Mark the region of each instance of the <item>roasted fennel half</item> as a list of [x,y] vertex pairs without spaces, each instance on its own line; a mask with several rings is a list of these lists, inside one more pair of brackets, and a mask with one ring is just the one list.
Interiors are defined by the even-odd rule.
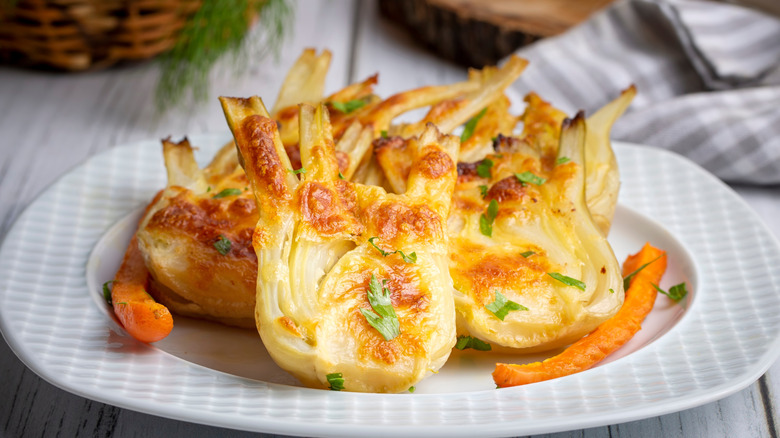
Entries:
[[431,124],[412,142],[415,152],[406,193],[392,194],[377,186],[367,186],[340,178],[328,110],[324,105],[301,105],[299,112],[301,168],[292,167],[274,122],[257,96],[246,99],[220,98],[258,205],[259,218],[252,242],[259,260],[255,317],[259,333],[273,360],[308,386],[370,392],[402,392],[444,364],[455,342],[455,317],[452,283],[448,270],[446,219],[456,178],[457,138],[440,134]]

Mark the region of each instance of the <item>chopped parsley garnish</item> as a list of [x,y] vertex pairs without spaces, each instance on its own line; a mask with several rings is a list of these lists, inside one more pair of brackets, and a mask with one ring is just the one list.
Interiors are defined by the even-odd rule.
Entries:
[[466,142],[473,134],[477,124],[481,118],[486,114],[487,108],[482,109],[477,115],[472,118],[465,124],[463,132],[461,134],[461,143]]
[[103,296],[108,305],[112,305],[112,300],[110,286],[115,281],[111,280],[104,283],[103,282],[102,288]]
[[399,250],[397,252],[401,255],[402,259],[407,263],[415,263],[417,260],[416,252],[413,252],[408,255],[406,255],[403,251]]
[[343,102],[338,102],[336,101],[330,102],[332,107],[345,114],[350,113],[366,105],[367,101],[363,99],[356,99]]
[[478,185],[480,192],[482,198],[485,198],[487,196],[488,192],[488,186],[486,185]]
[[240,189],[234,188],[226,188],[221,191],[213,196],[214,199],[218,199],[223,198],[229,196],[234,196],[241,195],[242,191]]
[[614,289],[612,288],[609,289],[610,293],[615,293]]
[[676,302],[682,301],[681,300],[686,297],[688,292],[686,288],[685,282],[678,284],[671,287],[668,292],[661,289],[658,285],[651,283],[654,288],[660,293],[665,295]]
[[489,351],[493,348],[490,344],[479,339],[468,336],[458,336],[455,348],[461,350],[471,348],[480,351]]
[[570,160],[571,162],[570,158],[563,156],[562,157],[558,157],[556,161],[556,165],[564,164],[569,162]]
[[415,386],[411,386],[408,388],[408,392],[413,393],[414,393],[416,389]]
[[376,236],[369,238],[368,241],[373,247],[379,251],[382,256],[386,257],[389,255],[393,254],[392,252],[388,252],[383,250],[374,243],[374,240],[376,240],[380,238]]
[[207,193],[211,191],[211,186],[208,186],[206,191]]
[[291,172],[291,173],[295,175],[300,174],[305,174],[306,172],[306,171],[305,167],[301,167],[301,168],[296,170],[290,169],[287,170]]
[[522,257],[527,258],[537,253],[534,251],[529,250],[529,251],[524,252],[520,254]]
[[344,180],[345,180],[345,178],[341,171],[339,171],[338,174],[339,179]]
[[368,241],[374,248],[378,250],[383,257],[387,257],[388,256],[396,253],[400,254],[403,260],[407,263],[415,263],[417,260],[416,252],[413,252],[407,255],[402,250],[397,250],[392,252],[384,251],[373,242],[380,237],[375,236],[368,239]]
[[498,212],[498,203],[495,199],[491,200],[485,213],[480,216],[480,231],[484,236],[492,237],[493,224]]
[[556,272],[551,272],[553,273],[548,273],[549,276],[569,286],[575,287],[585,292],[586,284],[581,281],[564,275]]
[[543,184],[546,180],[546,179],[538,176],[528,171],[520,173],[515,173],[515,177],[524,185],[528,183],[539,185]]
[[386,130],[381,130],[380,134],[382,138],[388,138],[388,131]]
[[508,299],[498,291],[495,291],[495,300],[491,303],[485,306],[487,310],[494,314],[499,319],[503,321],[504,319],[510,311],[524,310],[525,311],[529,310],[528,308]]
[[329,389],[335,391],[340,391],[344,389],[344,381],[342,373],[331,373],[326,375],[326,378],[329,384]]
[[637,269],[631,273],[624,277],[624,290],[628,290],[629,288],[631,279],[638,273],[648,266],[649,265],[661,258],[665,253],[663,253],[651,261],[646,263],[642,265]]
[[225,235],[220,234],[217,241],[213,245],[216,250],[222,255],[226,255],[231,250],[232,246],[232,242],[224,236]]
[[476,171],[479,176],[485,178],[491,178],[491,169],[494,164],[492,160],[488,159],[484,159],[476,166]]
[[392,305],[390,291],[372,273],[369,285],[369,289],[367,295],[368,300],[373,310],[369,310],[365,308],[360,308],[361,313],[363,314],[369,324],[379,332],[387,342],[400,335],[400,323]]

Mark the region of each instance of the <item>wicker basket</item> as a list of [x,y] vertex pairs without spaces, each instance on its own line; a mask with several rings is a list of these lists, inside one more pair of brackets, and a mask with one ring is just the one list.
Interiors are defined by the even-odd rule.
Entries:
[[52,68],[61,70],[74,71],[101,68],[126,60],[140,60],[153,57],[171,48],[174,43],[179,31],[200,6],[200,0],[21,0],[12,9],[0,10],[0,59],[11,64]]

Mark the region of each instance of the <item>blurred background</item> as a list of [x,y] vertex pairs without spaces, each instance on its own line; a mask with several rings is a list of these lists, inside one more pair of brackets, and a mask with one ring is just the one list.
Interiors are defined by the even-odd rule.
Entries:
[[[294,30],[295,1],[289,0],[0,0],[0,63],[15,67],[40,69],[64,74],[105,69],[154,59],[159,62],[162,72],[155,90],[156,108],[165,110],[188,98],[203,100],[208,94],[208,75],[222,57],[229,57],[232,72],[241,74],[251,64],[270,54],[277,57],[284,38]],[[383,17],[410,35],[412,41],[439,57],[470,68],[492,65],[519,48],[545,37],[557,35],[578,24],[615,0],[378,0],[378,9]],[[736,3],[780,15],[780,2],[773,0],[731,0]],[[299,8],[309,7],[306,3],[300,3]]]

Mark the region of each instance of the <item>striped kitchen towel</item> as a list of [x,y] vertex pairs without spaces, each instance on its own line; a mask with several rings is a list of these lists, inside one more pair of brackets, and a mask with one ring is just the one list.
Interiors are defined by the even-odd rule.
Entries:
[[780,18],[733,4],[686,0],[627,0],[617,2],[582,24],[559,36],[545,39],[521,49],[518,54],[532,62],[513,88],[524,95],[531,89],[571,115],[579,108],[591,113],[631,84],[637,85],[638,95],[630,109],[613,127],[613,139],[660,147],[685,155],[722,179],[732,183],[780,184]]

